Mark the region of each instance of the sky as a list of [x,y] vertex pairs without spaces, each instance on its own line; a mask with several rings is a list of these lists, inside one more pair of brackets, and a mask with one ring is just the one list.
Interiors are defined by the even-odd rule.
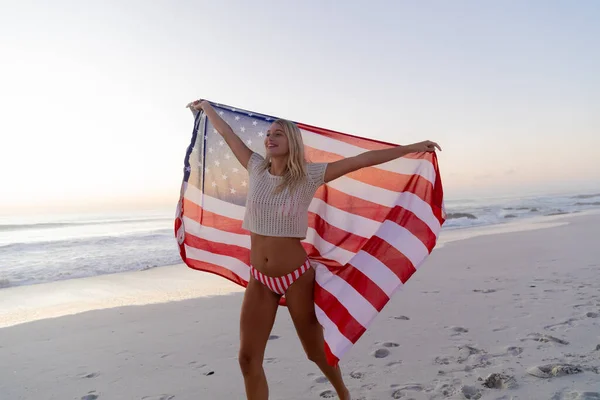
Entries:
[[600,1],[428,1],[239,1],[0,1],[0,210],[38,210],[50,208],[136,207],[175,206],[181,184],[184,153],[191,136],[193,119],[185,103],[200,98],[369,138],[403,144],[433,139],[443,147],[438,160],[447,198],[600,190],[600,36]]

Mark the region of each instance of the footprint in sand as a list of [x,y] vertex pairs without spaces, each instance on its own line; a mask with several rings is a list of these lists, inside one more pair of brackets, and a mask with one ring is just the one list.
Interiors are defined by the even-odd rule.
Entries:
[[576,392],[571,392],[567,394],[562,398],[565,400],[600,400],[600,392],[584,392],[574,391]]
[[100,373],[94,372],[90,373],[85,373],[78,375],[79,378],[86,379],[94,378],[100,375],[98,374]]
[[583,369],[579,366],[574,365],[570,364],[565,364],[558,363],[554,364],[539,365],[528,368],[526,372],[531,375],[540,378],[549,378],[575,374],[583,372]]
[[410,320],[410,318],[406,316],[396,316],[392,318],[395,318],[393,319],[400,320]]
[[506,348],[506,351],[507,355],[516,356],[521,354],[525,350],[521,347],[514,346],[510,346]]
[[534,340],[539,342],[550,343],[550,342],[564,345],[568,345],[569,343],[568,341],[561,339],[548,335],[536,333],[532,333],[528,335],[527,334],[528,338],[521,339],[522,341],[529,340]]
[[171,400],[175,398],[175,395],[163,394],[162,395],[154,396],[146,396],[141,399],[143,400]]
[[316,378],[315,377],[314,382],[319,383],[324,383],[328,382],[328,379],[324,376],[320,376]]
[[376,358],[383,358],[387,357],[390,353],[391,352],[387,349],[385,348],[381,348],[379,349],[378,349],[373,352],[373,356]]
[[336,393],[330,390],[327,390],[320,393],[320,395],[321,398],[332,398],[336,397]]
[[469,332],[470,331],[466,328],[457,326],[453,326],[453,327],[448,328],[456,334],[465,333]]
[[592,318],[598,318],[599,316],[599,314],[594,312],[588,312],[586,315],[587,317]]
[[481,398],[482,396],[481,390],[473,386],[468,386],[466,385],[461,387],[461,392],[466,399],[472,399],[476,400]]
[[87,395],[83,396],[82,395],[81,400],[95,400],[99,398],[99,396],[95,394],[89,394]]
[[269,340],[275,340],[281,338],[277,335],[270,335],[268,339]]
[[385,347],[389,348],[398,347],[399,345],[398,343],[392,342],[384,342],[382,345]]
[[390,362],[385,366],[389,367],[397,365],[401,365],[402,363],[402,361],[398,360],[400,361],[396,361]]
[[416,383],[412,384],[404,384],[406,385],[393,384],[392,383],[391,388],[404,391],[415,391],[419,392],[424,390],[424,386],[420,384]]
[[354,371],[350,373],[350,377],[354,379],[362,379],[364,377],[364,373],[359,371]]
[[488,294],[489,293],[493,293],[497,292],[497,289],[474,289],[473,292]]
[[484,386],[491,389],[509,389],[516,388],[517,386],[516,380],[514,376],[503,374],[497,373],[493,373],[488,375],[482,384]]

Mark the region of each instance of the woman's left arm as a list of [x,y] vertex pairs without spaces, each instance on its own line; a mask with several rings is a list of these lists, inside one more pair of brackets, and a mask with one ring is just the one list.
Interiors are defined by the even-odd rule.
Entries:
[[435,151],[436,148],[441,151],[441,147],[436,143],[431,141],[425,141],[404,146],[398,146],[387,149],[367,151],[358,155],[342,159],[328,164],[325,172],[324,181],[327,182],[331,181],[356,170],[367,167],[384,163],[404,156],[410,153],[427,152]]

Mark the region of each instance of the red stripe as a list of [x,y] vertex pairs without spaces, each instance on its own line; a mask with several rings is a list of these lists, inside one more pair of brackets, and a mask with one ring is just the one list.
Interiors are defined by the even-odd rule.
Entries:
[[331,321],[337,326],[341,333],[354,344],[365,331],[365,328],[357,321],[352,316],[348,311],[338,300],[338,299],[322,287],[316,282],[315,283],[314,300],[318,307],[321,308]]
[[[359,199],[353,198],[333,189],[329,188],[320,192],[318,197],[326,203],[329,198],[328,204],[337,208],[342,208],[335,205],[342,206],[340,203],[347,201],[352,202],[356,199],[357,207],[346,206],[348,212],[381,222],[388,220],[392,221],[406,228],[424,243],[425,246],[431,251],[435,244],[436,236],[427,224],[419,218],[411,211],[399,206],[392,208],[377,206],[373,203]],[[336,227],[332,225],[313,212],[309,212],[309,226],[315,229],[322,238],[328,242],[339,247],[354,253],[358,252],[367,241],[369,239],[363,237]]]
[[319,199],[336,208],[367,218],[380,222],[384,221],[391,208],[382,205],[377,203],[373,202],[349,195],[331,187],[327,186],[321,186],[316,192],[314,197]]
[[408,230],[424,244],[431,253],[436,243],[436,236],[429,226],[419,218],[411,211],[399,206],[392,208],[387,219],[394,222]]
[[250,264],[250,250],[244,247],[212,241],[198,237],[186,232],[184,243],[191,247],[207,251],[215,254],[233,257],[249,266]]
[[299,129],[301,129],[313,132],[329,138],[347,143],[370,150],[383,149],[397,146],[393,144],[373,139],[368,139],[357,136],[334,131],[300,123],[296,123]]
[[225,268],[208,262],[202,261],[186,258],[184,261],[188,267],[198,270],[215,274],[223,277],[243,287],[247,287],[247,282],[242,279],[237,275]]
[[218,214],[213,213],[204,209],[192,201],[184,197],[184,202],[183,215],[201,224],[202,225],[232,233],[241,234],[248,234],[249,232],[242,228],[242,220],[231,218]]
[[362,250],[368,253],[379,260],[398,276],[402,283],[405,283],[416,270],[411,261],[394,247],[384,240],[374,235],[363,248]]
[[362,295],[377,311],[381,311],[385,305],[389,300],[389,298],[382,289],[361,271],[350,264],[348,264],[336,275],[343,279]]
[[321,263],[333,273],[344,280],[350,285],[368,301],[379,311],[382,309],[389,299],[383,290],[362,272],[349,263],[343,266],[335,261],[329,260],[326,263],[322,262],[323,258],[317,249],[313,246],[311,249],[311,258]]
[[[432,191],[433,186],[430,181],[418,174],[405,174],[397,173],[374,167],[367,167],[346,174],[345,176],[360,182],[395,192],[410,192],[415,194],[425,201],[427,201],[427,194]],[[305,148],[308,158],[317,162],[332,162],[344,158],[336,154],[313,148],[306,146]]]
[[327,342],[325,342],[325,352],[327,361],[329,365],[333,366],[337,366],[339,359],[332,353],[330,348]]

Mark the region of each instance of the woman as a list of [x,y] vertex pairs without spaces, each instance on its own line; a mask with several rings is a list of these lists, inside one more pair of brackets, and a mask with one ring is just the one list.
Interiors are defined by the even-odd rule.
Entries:
[[339,367],[329,365],[325,359],[323,330],[316,317],[313,296],[315,272],[310,266],[307,254],[300,241],[306,237],[308,218],[308,207],[319,186],[358,169],[387,162],[413,152],[430,152],[439,147],[436,143],[429,141],[382,150],[367,151],[361,154],[329,163],[305,163],[303,140],[297,125],[285,120],[277,120],[271,124],[264,141],[266,154],[264,158],[247,147],[231,128],[216,112],[208,101],[195,101],[187,105],[194,110],[204,112],[211,123],[223,138],[241,164],[249,172],[249,185],[243,227],[251,232],[250,278],[244,295],[240,320],[240,339],[239,362],[244,379],[247,398],[253,400],[268,399],[268,386],[262,365],[266,345],[275,319],[280,297],[285,294],[286,304],[303,347],[309,359],[315,362],[334,387],[341,400],[350,400],[350,394],[343,381]]

